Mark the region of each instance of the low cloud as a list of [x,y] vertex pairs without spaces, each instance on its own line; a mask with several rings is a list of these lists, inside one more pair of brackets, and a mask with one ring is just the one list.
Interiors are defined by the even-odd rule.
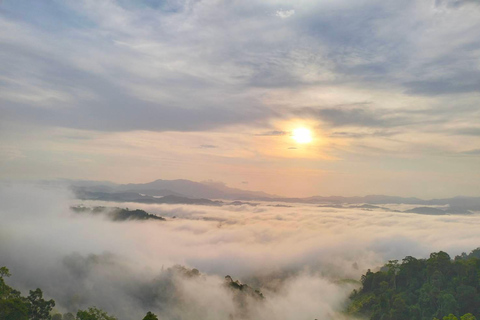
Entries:
[[[131,221],[115,223],[101,217],[74,215],[68,207],[78,202],[66,190],[11,185],[0,188],[0,220],[0,249],[1,263],[11,269],[13,275],[8,282],[24,291],[38,287],[42,288],[46,296],[56,299],[58,308],[63,311],[95,305],[126,320],[141,318],[149,309],[165,319],[190,319],[194,313],[198,319],[222,319],[239,311],[232,296],[222,285],[224,276],[228,275],[261,290],[267,298],[262,304],[251,303],[246,311],[250,319],[285,319],[338,317],[353,287],[335,284],[335,280],[347,278],[358,279],[366,269],[378,266],[389,259],[400,259],[407,255],[426,257],[432,251],[444,250],[454,255],[477,247],[480,240],[478,229],[480,219],[479,215],[429,216],[378,209],[369,211],[360,209],[320,208],[313,205],[275,206],[267,204],[214,207],[173,205],[124,204],[130,208],[138,208],[166,217],[167,221]],[[203,276],[197,279],[177,277],[168,269],[177,264],[199,269]],[[409,206],[394,205],[391,210],[406,210]],[[93,206],[99,203],[91,201],[83,204]],[[463,230],[460,235],[450,230]],[[118,204],[100,203],[109,206],[118,206]]]
[[295,10],[293,9],[289,9],[291,10],[277,10],[275,14],[276,16],[281,18],[284,19],[288,18],[294,15],[295,14]]

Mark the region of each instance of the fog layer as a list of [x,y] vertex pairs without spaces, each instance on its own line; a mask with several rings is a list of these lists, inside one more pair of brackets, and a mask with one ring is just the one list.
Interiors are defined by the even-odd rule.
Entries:
[[[8,283],[24,291],[40,287],[46,296],[57,301],[57,310],[74,312],[78,309],[96,305],[123,320],[141,319],[148,310],[157,313],[161,319],[345,319],[341,312],[354,285],[343,284],[342,279],[357,279],[369,268],[373,269],[389,259],[400,259],[407,255],[426,257],[430,252],[443,250],[453,255],[478,247],[480,242],[480,215],[458,215],[432,216],[383,210],[340,209],[305,205],[274,206],[267,204],[214,207],[201,206],[125,204],[131,209],[138,208],[165,217],[167,221],[150,220],[113,222],[103,216],[81,215],[72,212],[69,206],[79,204],[67,190],[16,185],[0,187],[0,265],[9,267],[13,274]],[[263,292],[265,299],[259,300],[247,295],[241,296],[224,285],[226,274]],[[175,265],[198,269],[201,274],[195,277],[185,276]],[[115,204],[86,201],[84,205],[119,206]]]

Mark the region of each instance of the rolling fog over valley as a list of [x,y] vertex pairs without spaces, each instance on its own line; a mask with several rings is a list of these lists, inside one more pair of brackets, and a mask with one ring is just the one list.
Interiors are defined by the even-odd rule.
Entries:
[[[46,297],[55,298],[57,311],[66,312],[94,305],[124,320],[140,318],[148,309],[167,319],[188,319],[194,316],[200,319],[223,319],[227,317],[254,319],[291,319],[295,318],[354,319],[343,314],[350,292],[359,286],[359,277],[369,269],[375,269],[391,259],[401,259],[409,254],[424,259],[431,252],[443,250],[455,255],[472,250],[479,242],[480,215],[424,215],[399,211],[412,206],[394,204],[395,212],[382,209],[346,208],[296,203],[264,202],[218,206],[167,204],[122,203],[121,208],[140,209],[166,220],[149,219],[114,221],[107,215],[80,214],[71,209],[81,204],[87,209],[102,206],[106,209],[120,206],[117,202],[78,200],[68,188],[34,185],[14,184],[1,187],[1,202],[0,253],[2,263],[15,271],[8,283],[22,290],[41,286]],[[261,292],[265,298],[260,300],[246,293],[242,301],[224,284],[226,275]],[[184,275],[196,268],[201,275],[195,277]]]

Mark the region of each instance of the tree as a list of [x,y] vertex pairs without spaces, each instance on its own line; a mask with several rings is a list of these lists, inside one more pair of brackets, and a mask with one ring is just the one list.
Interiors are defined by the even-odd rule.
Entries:
[[5,283],[4,278],[11,276],[10,271],[5,267],[1,267],[0,270],[0,319],[5,320],[28,320],[29,306],[28,301],[23,297],[21,297],[20,292],[12,288]]
[[104,311],[95,307],[91,307],[87,309],[89,310],[79,310],[77,313],[77,320],[118,320],[114,317],[109,315]]
[[362,286],[353,292],[350,298],[352,302],[349,308],[349,312],[373,320],[427,320],[435,318],[452,320],[465,314],[464,320],[472,320],[480,317],[480,258],[480,250],[476,249],[473,253],[460,256],[453,261],[446,252],[432,253],[428,259],[418,259],[408,256],[403,259],[400,266],[396,260],[391,260],[376,272],[368,271],[361,279]]
[[458,305],[456,300],[453,295],[447,293],[440,296],[439,301],[438,301],[440,306],[439,308],[439,312],[441,315],[454,314],[458,312]]
[[399,265],[398,260],[389,260],[387,264],[386,263],[386,267],[388,267],[388,274],[390,274],[393,279],[393,288],[396,289],[396,276],[400,269]]
[[470,312],[476,309],[480,301],[476,288],[468,285],[461,285],[456,288],[457,294],[457,299],[459,306],[461,314]]
[[468,313],[464,315],[459,319],[462,320],[476,320],[476,317],[470,313]]
[[399,297],[398,297],[393,301],[393,306],[391,310],[391,319],[400,320],[409,320],[410,318],[407,306],[406,305],[405,300]]
[[75,316],[72,313],[68,312],[70,313],[65,313],[63,316],[63,320],[75,320]]
[[158,317],[156,315],[149,311],[143,319],[144,320],[158,320]]
[[37,288],[35,291],[29,290],[30,294],[27,298],[30,303],[30,320],[51,320],[50,312],[55,305],[55,300],[49,300],[47,301],[43,299],[43,294],[41,289]]
[[9,269],[6,267],[4,266],[0,268],[0,278],[9,277],[11,276]]

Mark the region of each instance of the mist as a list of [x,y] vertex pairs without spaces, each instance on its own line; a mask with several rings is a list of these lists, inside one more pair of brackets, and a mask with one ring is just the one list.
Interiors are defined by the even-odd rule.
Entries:
[[[357,285],[341,280],[350,279],[358,280],[367,269],[375,269],[390,259],[401,259],[407,255],[423,258],[435,251],[444,250],[452,256],[479,247],[479,214],[433,216],[391,211],[317,207],[313,205],[297,204],[281,207],[259,202],[255,205],[228,205],[220,207],[185,205],[153,205],[126,203],[122,207],[136,208],[164,217],[168,221],[110,221],[107,216],[78,215],[69,208],[73,205],[97,206],[120,206],[115,203],[76,200],[67,189],[15,184],[0,187],[0,266],[7,266],[14,275],[6,281],[23,292],[40,287],[46,297],[55,299],[58,312],[73,312],[91,306],[97,306],[122,320],[141,319],[148,310],[156,313],[162,319],[348,319],[342,312],[348,301],[348,296]],[[233,291],[224,284],[226,275],[261,291],[265,299],[256,299],[250,295]],[[199,276],[190,276],[189,269],[199,269]]]

